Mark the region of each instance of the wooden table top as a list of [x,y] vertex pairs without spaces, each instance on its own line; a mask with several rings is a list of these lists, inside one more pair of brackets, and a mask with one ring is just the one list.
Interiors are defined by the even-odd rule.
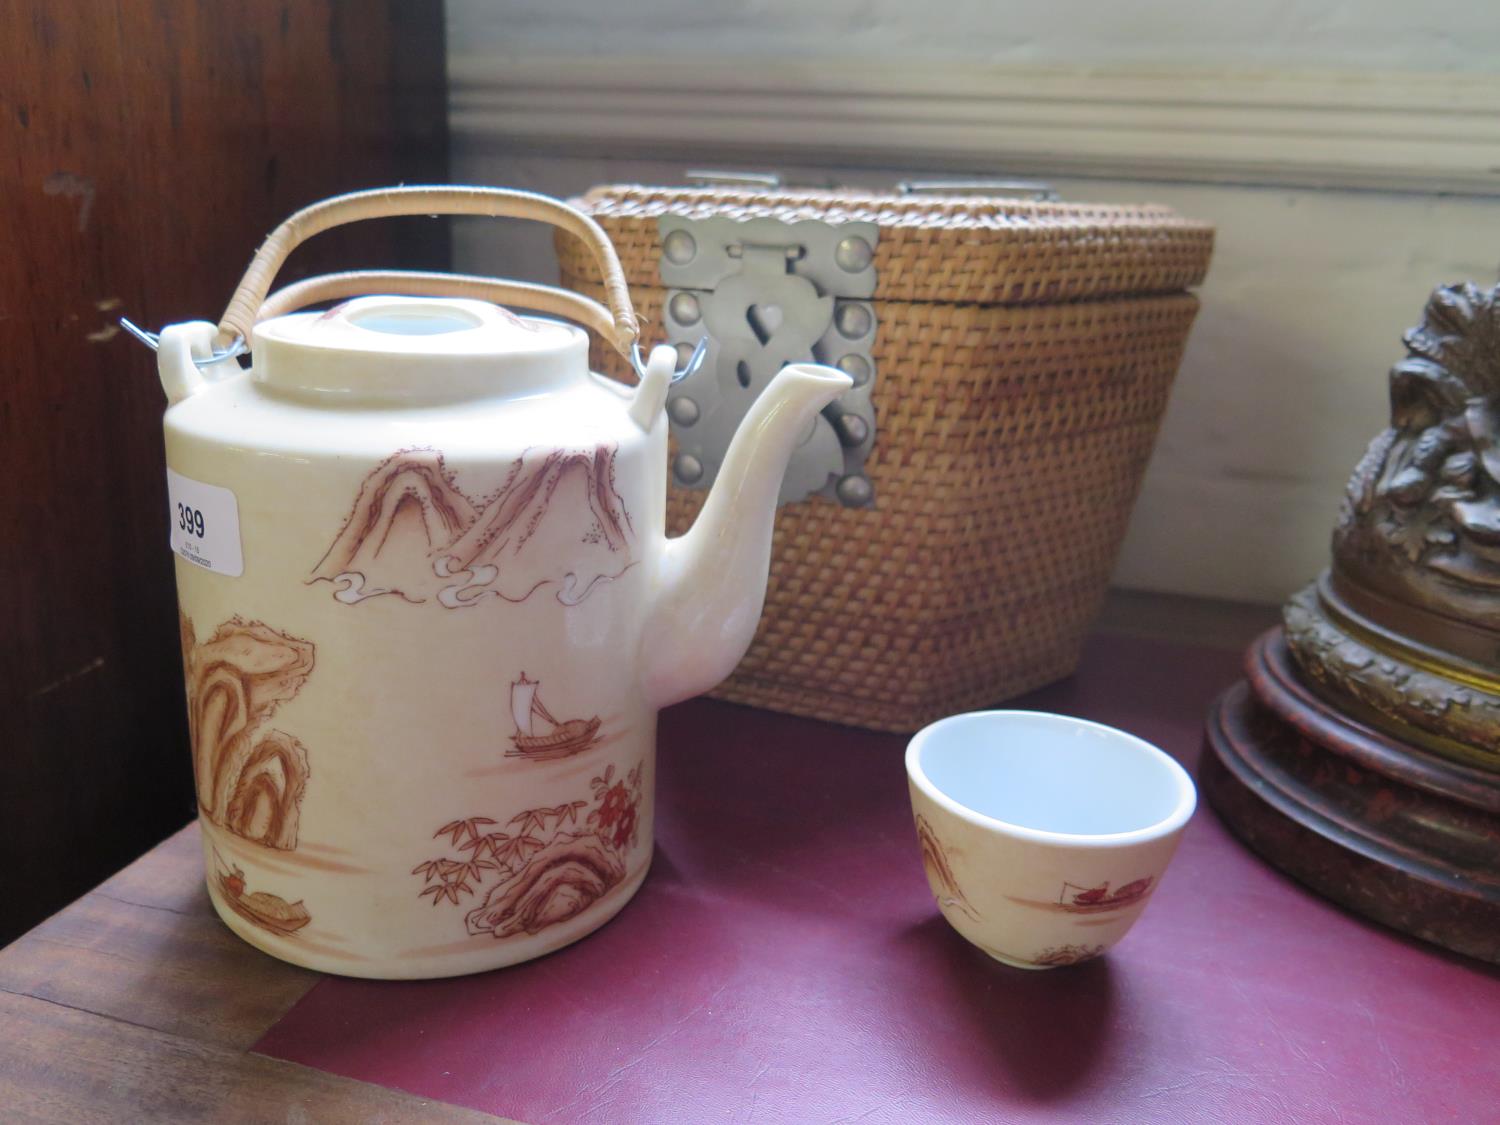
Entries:
[[[204,887],[200,831],[194,822],[0,952],[0,1115],[7,1121],[209,1120],[495,1122],[501,1118],[253,1053],[251,1049],[323,976],[276,960],[242,942],[216,917]],[[1115,599],[1101,626],[1103,631],[1139,634],[1140,619],[1152,622],[1151,633],[1169,629],[1174,610],[1196,640],[1227,648],[1242,644],[1269,615],[1259,610],[1210,614],[1207,626],[1198,607],[1180,600],[1140,608],[1138,599]]]
[[239,939],[214,914],[204,884],[199,828],[193,823],[0,952],[0,1115],[8,1121],[144,1121],[495,1122],[495,1117],[251,1053],[251,1046],[321,979],[319,974],[272,959]]

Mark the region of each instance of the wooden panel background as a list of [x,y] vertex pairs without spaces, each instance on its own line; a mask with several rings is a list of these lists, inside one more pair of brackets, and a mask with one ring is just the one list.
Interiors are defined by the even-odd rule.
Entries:
[[[121,313],[152,328],[183,319],[216,319],[258,240],[290,211],[317,198],[360,187],[444,178],[446,155],[443,7],[439,0],[358,2],[0,0],[0,601],[0,943],[9,940],[187,821],[193,813],[167,519],[160,420],[164,403],[150,354],[114,327]],[[325,236],[294,257],[291,277],[338,264],[443,266],[449,257],[446,230],[428,220],[366,225]]]

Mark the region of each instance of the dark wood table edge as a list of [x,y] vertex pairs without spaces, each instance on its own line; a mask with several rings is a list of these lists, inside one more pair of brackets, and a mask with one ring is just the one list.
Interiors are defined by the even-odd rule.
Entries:
[[496,1122],[490,1115],[256,1054],[251,1046],[323,977],[264,955],[235,936],[216,916],[203,887],[199,828],[194,821],[96,888],[0,951],[0,1115],[7,1121],[149,1121]]

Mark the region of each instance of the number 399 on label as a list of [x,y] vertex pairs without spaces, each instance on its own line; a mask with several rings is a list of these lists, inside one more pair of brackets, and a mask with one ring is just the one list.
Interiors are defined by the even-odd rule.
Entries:
[[238,577],[243,574],[243,560],[236,497],[231,490],[191,479],[169,469],[167,473],[171,526],[170,544],[173,551],[191,564],[225,575]]
[[201,539],[205,536],[205,519],[202,510],[183,503],[177,503],[178,526],[186,535],[195,536]]

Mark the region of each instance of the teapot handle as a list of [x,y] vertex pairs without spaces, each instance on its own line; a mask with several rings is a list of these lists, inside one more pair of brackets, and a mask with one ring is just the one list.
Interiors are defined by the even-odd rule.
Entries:
[[[314,204],[290,216],[267,237],[247,269],[218,325],[220,344],[238,337],[248,340],[255,322],[311,303],[398,287],[409,294],[474,297],[512,302],[578,320],[595,329],[628,359],[640,333],[619,259],[605,232],[589,217],[558,200],[535,193],[487,187],[415,186],[353,192]],[[553,287],[467,275],[397,271],[355,271],[317,276],[286,287],[268,297],[271,284],[289,254],[306,239],[339,225],[373,217],[450,214],[527,218],[550,223],[578,236],[591,249],[603,275],[608,308],[585,296]]]

